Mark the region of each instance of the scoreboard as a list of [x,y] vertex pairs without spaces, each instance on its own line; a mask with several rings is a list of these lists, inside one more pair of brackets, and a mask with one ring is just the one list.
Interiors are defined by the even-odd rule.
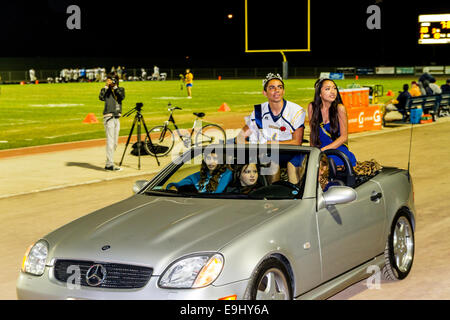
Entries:
[[418,19],[419,25],[419,35],[418,44],[450,44],[450,14],[429,14],[427,15],[419,15]]

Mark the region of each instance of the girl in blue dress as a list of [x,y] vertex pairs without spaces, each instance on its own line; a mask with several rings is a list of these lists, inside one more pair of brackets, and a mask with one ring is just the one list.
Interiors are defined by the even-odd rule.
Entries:
[[[310,145],[318,147],[323,151],[330,149],[338,149],[347,155],[353,167],[356,166],[356,159],[353,153],[348,150],[348,122],[346,109],[343,103],[337,87],[333,80],[325,78],[316,81],[315,86],[315,92],[314,101],[308,105],[308,114],[310,129]],[[334,161],[337,166],[344,165],[340,158],[334,156],[330,156]]]
[[[315,90],[314,100],[308,106],[308,115],[310,130],[310,145],[319,148],[323,151],[330,149],[337,149],[346,154],[349,159],[352,166],[356,167],[357,161],[353,153],[348,150],[348,121],[346,109],[342,102],[342,100],[335,82],[330,79],[323,78],[317,80],[314,86]],[[291,159],[287,166],[288,171],[289,181],[296,184],[300,181],[300,169],[304,156],[299,155]],[[328,157],[332,158],[337,166],[344,166],[343,160],[336,156],[331,155]]]
[[214,152],[206,155],[202,162],[200,171],[190,175],[176,183],[170,183],[167,185],[167,189],[173,189],[174,186],[178,191],[181,187],[188,186],[194,186],[199,193],[220,193],[224,192],[229,183],[232,181],[232,172],[226,164],[219,164],[218,157]]

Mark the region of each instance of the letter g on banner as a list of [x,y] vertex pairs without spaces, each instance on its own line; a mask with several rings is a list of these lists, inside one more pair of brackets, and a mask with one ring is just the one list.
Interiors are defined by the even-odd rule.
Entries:
[[364,124],[364,111],[362,111],[358,116],[358,122],[360,126],[363,126]]
[[75,5],[71,5],[67,8],[66,13],[72,15],[67,18],[66,25],[69,30],[71,30],[75,29],[80,30],[81,28],[81,10],[79,6]]
[[382,121],[381,122],[381,117],[380,110],[379,109],[375,110],[375,111],[373,115],[375,125],[376,124],[380,124]]

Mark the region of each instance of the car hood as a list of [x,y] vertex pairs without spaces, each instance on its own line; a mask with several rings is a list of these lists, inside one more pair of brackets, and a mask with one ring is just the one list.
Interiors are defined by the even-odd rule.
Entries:
[[278,200],[274,201],[239,199],[218,199],[161,197],[137,195],[83,217],[57,230],[46,237],[50,245],[50,257],[56,259],[75,259],[145,265],[152,267],[157,275],[167,264],[184,255],[199,252],[215,252],[240,235],[248,231],[253,227],[280,214],[295,204],[296,200]]

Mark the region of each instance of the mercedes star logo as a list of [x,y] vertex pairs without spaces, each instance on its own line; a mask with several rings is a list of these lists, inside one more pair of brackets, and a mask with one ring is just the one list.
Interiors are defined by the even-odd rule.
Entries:
[[100,264],[95,264],[89,268],[86,274],[86,280],[88,285],[91,286],[97,286],[101,285],[104,281],[106,277],[107,273],[106,268]]

